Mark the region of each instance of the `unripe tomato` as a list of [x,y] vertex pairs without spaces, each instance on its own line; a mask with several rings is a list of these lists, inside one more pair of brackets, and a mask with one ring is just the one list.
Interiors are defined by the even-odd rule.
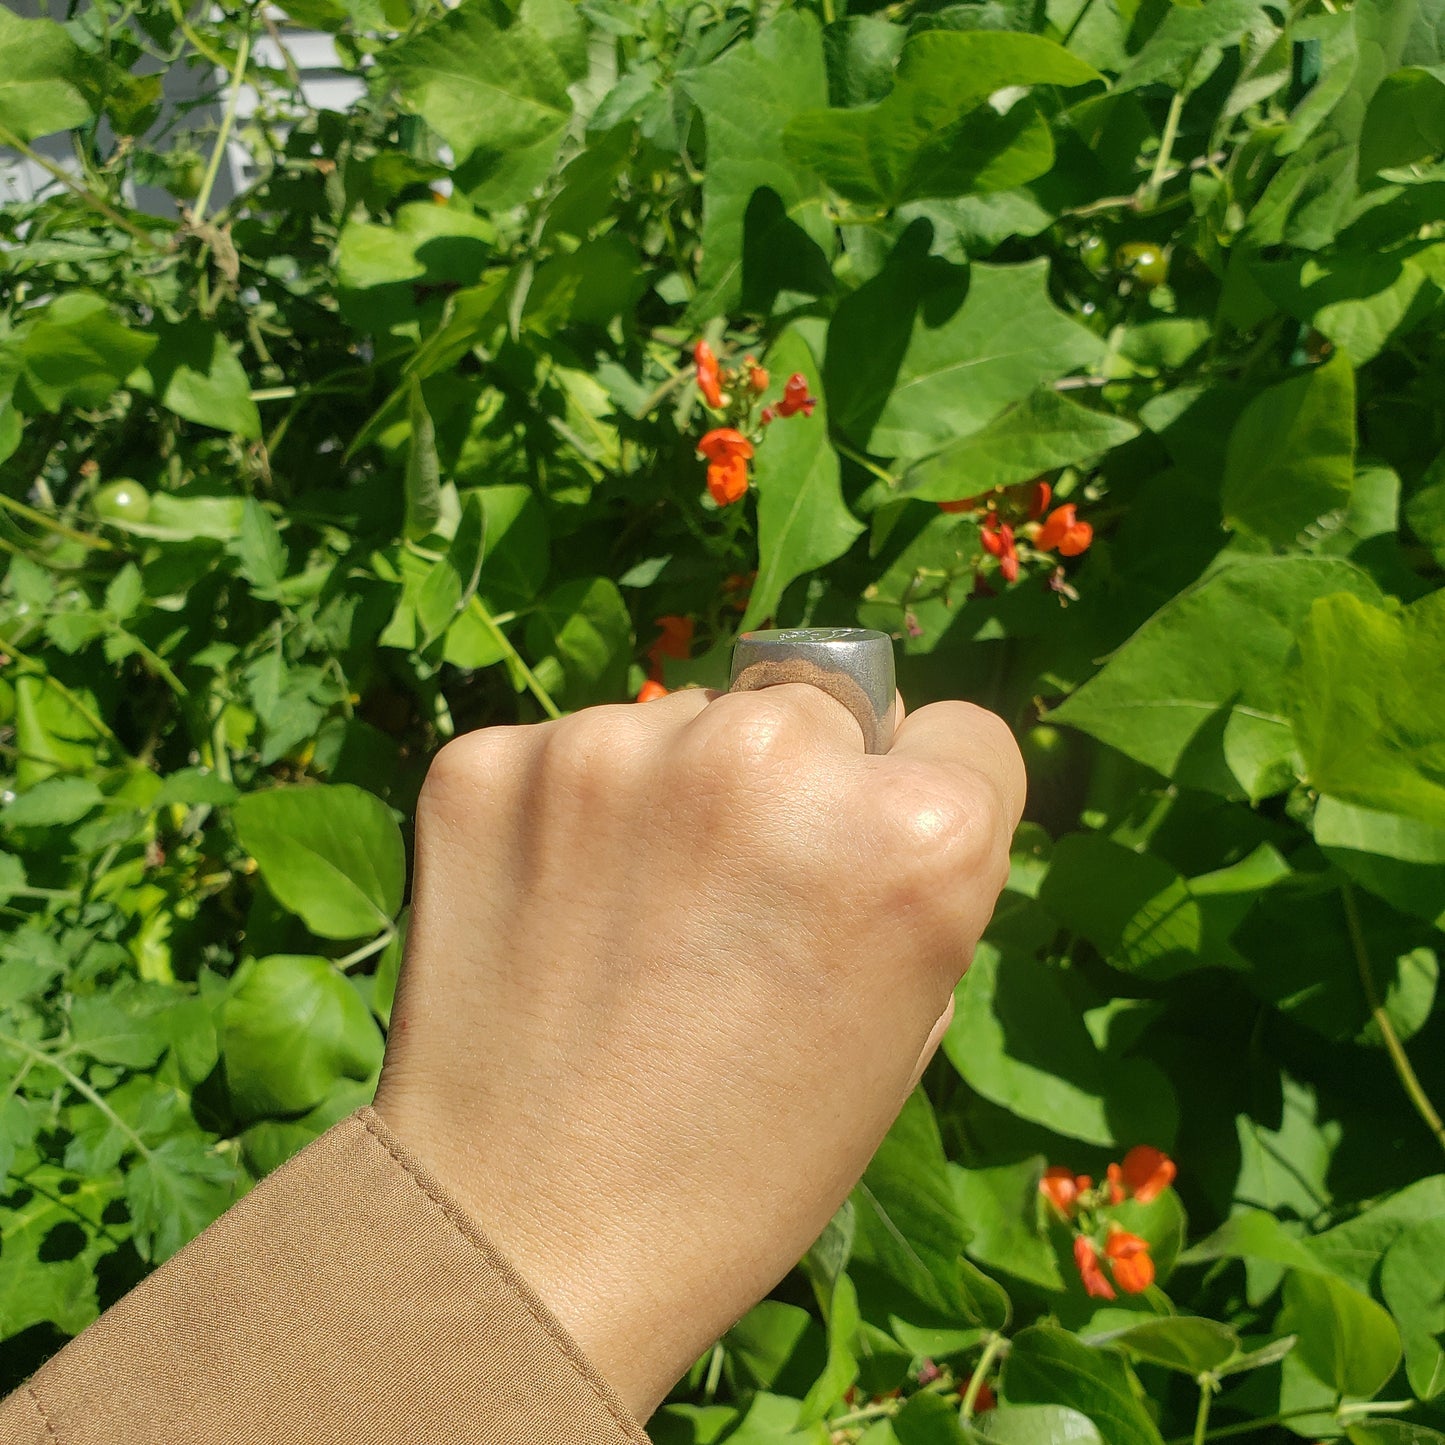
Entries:
[[142,485],[131,479],[118,479],[99,489],[92,500],[92,510],[99,519],[106,521],[140,523],[146,521],[150,508],[150,495]]
[[205,175],[205,161],[198,152],[175,152],[169,157],[168,174],[169,188],[175,197],[182,200],[193,200],[198,193]]
[[1109,269],[1110,261],[1108,244],[1098,233],[1092,233],[1082,237],[1078,244],[1079,258],[1094,275],[1101,275]]
[[1168,276],[1169,264],[1167,255],[1162,248],[1150,242],[1129,242],[1120,246],[1115,253],[1115,264],[1118,271],[1129,273],[1142,288],[1150,289],[1164,283]]

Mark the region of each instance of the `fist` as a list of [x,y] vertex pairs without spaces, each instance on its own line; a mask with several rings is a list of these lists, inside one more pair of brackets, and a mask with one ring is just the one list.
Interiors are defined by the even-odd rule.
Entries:
[[376,1108],[520,1271],[641,1420],[700,1353],[790,1269],[847,1196],[932,1055],[951,1013],[952,996],[1007,876],[1008,843],[1023,806],[1023,767],[1010,733],[996,717],[962,702],[934,703],[903,719],[888,754],[868,755],[852,715],[822,691],[798,684],[733,695],[687,690],[647,704],[597,707],[539,726],[487,729],[452,741],[435,760],[419,800],[412,922]]

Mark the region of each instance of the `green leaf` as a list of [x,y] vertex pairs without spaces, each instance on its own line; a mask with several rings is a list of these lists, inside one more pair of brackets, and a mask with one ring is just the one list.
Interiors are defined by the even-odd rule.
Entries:
[[528,649],[534,656],[555,658],[562,686],[560,702],[571,708],[599,702],[623,698],[632,640],[631,618],[618,588],[608,577],[577,577],[560,585],[541,599],[527,621],[525,637]]
[[[9,1338],[36,1324],[49,1322],[67,1333],[78,1333],[99,1314],[95,1270],[101,1257],[112,1249],[101,1226],[102,1215],[115,1199],[114,1180],[79,1180],[56,1166],[44,1164],[31,1171],[0,1198],[0,1250],[6,1265],[0,1272],[0,1337]],[[84,1231],[77,1240],[78,1224]]]
[[262,433],[259,412],[250,395],[250,382],[225,334],[195,318],[176,324],[157,323],[157,342],[136,382],[170,410],[187,420],[252,440]]
[[1445,929],[1445,830],[1398,814],[1359,808],[1325,795],[1319,799],[1313,819],[1314,839],[1324,853],[1362,887],[1391,903],[1396,908]]
[[1312,606],[1299,634],[1300,659],[1291,696],[1294,727],[1310,786],[1359,807],[1400,814],[1435,828],[1445,827],[1445,593],[1443,589],[1397,611],[1387,611],[1347,594],[1319,598]]
[[1030,1405],[1009,1404],[1000,1406],[974,1423],[977,1436],[991,1445],[1107,1445],[1092,1419],[1078,1410],[1060,1405]]
[[1346,1428],[1346,1436],[1352,1445],[1445,1445],[1445,1434],[1424,1425],[1405,1421],[1385,1419],[1370,1419],[1351,1423]]
[[453,537],[443,558],[430,567],[416,597],[417,649],[422,650],[445,632],[471,600],[477,589],[483,557],[485,521],[481,501],[474,492],[465,500]]
[[1445,1391],[1445,1264],[1445,1213],[1435,1218],[1419,1222],[1401,1233],[1384,1255],[1380,1271],[1380,1290],[1403,1335],[1407,1372],[1412,1391],[1419,1400],[1431,1400]]
[[348,1115],[371,1103],[376,1091],[376,1078],[370,1075],[363,1079],[341,1078],[335,1082],[321,1102],[303,1114],[281,1118],[261,1118],[241,1131],[241,1146],[247,1166],[258,1177],[264,1177]]
[[1057,468],[1080,463],[1123,444],[1138,434],[1138,428],[1130,422],[1078,404],[1048,387],[1035,392],[978,430],[912,467],[905,475],[902,491],[923,500],[946,501],[1020,483]]
[[1220,1259],[1255,1259],[1283,1265],[1295,1270],[1323,1271],[1326,1267],[1299,1239],[1286,1231],[1275,1216],[1261,1210],[1247,1210],[1229,1219],[1204,1240],[1186,1250],[1179,1258],[1180,1265],[1193,1265]]
[[[755,256],[800,251],[809,258],[830,241],[832,229],[824,215],[825,188],[807,165],[796,165],[780,142],[788,124],[798,113],[827,104],[827,88],[819,26],[810,13],[784,9],[756,33],[704,67],[687,71],[678,80],[702,112],[707,144],[707,163],[703,183],[702,261],[690,314],[698,323],[734,308],[750,282],[744,271]],[[772,199],[749,218],[749,209],[759,191]]]
[[279,530],[267,509],[252,497],[244,499],[239,534],[234,544],[241,574],[262,597],[275,593],[285,577],[287,566],[286,549]]
[[758,499],[759,570],[740,629],[752,628],[773,615],[787,585],[843,555],[863,528],[844,503],[840,489],[838,459],[829,442],[826,404],[812,352],[796,331],[786,331],[766,357],[767,365],[779,386],[793,373],[803,373],[819,402],[812,417],[797,415],[776,420],[756,454],[755,477]]
[[514,11],[497,0],[465,0],[437,22],[385,52],[382,66],[406,104],[449,144],[460,161],[480,150],[507,153],[560,135],[573,110],[569,88],[586,70],[586,30],[579,14],[566,0],[524,0]]
[[[10,8],[0,8],[0,124],[24,142],[84,124],[92,118],[93,111],[85,90],[85,58],[62,26],[49,19],[22,19]],[[0,143],[8,143],[8,137],[0,136]]]
[[273,955],[246,964],[233,979],[222,1015],[221,1044],[228,1092],[241,1117],[250,1120],[268,1116],[301,1114],[319,1104],[342,1079],[368,1079],[380,1065],[383,1045],[379,1028],[358,993],[327,959],[312,956]]
[[485,549],[479,581],[479,591],[491,602],[500,606],[522,606],[533,601],[545,582],[550,562],[550,538],[545,511],[532,488],[521,485],[496,485],[461,493],[463,506],[472,494],[478,498],[485,521]]
[[408,419],[410,427],[404,485],[405,509],[405,536],[418,541],[431,533],[440,515],[440,472],[434,425],[423,395],[420,381],[414,375],[408,382]]
[[71,1046],[77,1051],[103,1063],[138,1069],[153,1065],[170,1042],[164,1011],[173,1000],[168,989],[133,983],[117,985],[108,992],[74,998],[71,1008]]
[[1186,92],[1199,86],[1219,64],[1224,47],[1236,44],[1244,35],[1268,20],[1264,0],[1210,0],[1210,4],[1195,6],[1170,6],[1146,43],[1124,68],[1116,83],[1116,90],[1126,90],[1161,82]]
[[1400,1335],[1388,1312],[1373,1300],[1331,1275],[1294,1271],[1287,1277],[1284,1287],[1284,1305],[1275,1328],[1281,1333],[1294,1333],[1300,1338],[1294,1354],[1316,1377],[1343,1396],[1371,1398],[1393,1374],[1401,1358]]
[[971,1234],[966,1246],[968,1255],[983,1267],[1012,1276],[1050,1291],[1064,1288],[1056,1253],[1038,1223],[1039,1182],[1045,1162],[1037,1156],[1015,1163],[976,1168],[950,1167],[963,1218],[967,1221]]
[[1169,1085],[1153,1064],[1143,1060],[1105,1057],[1095,1046],[1074,1003],[1065,992],[1054,968],[1023,952],[1002,954],[987,942],[979,946],[973,964],[956,991],[956,1014],[945,1036],[942,1049],[962,1078],[981,1095],[1011,1112],[1061,1134],[1106,1147],[1125,1137],[1163,1140],[1174,1131]]
[[1001,1376],[1000,1396],[1006,1404],[1042,1404],[1064,1406],[1088,1416],[1109,1445],[1161,1445],[1161,1435],[1139,1402],[1137,1387],[1126,1364],[1116,1355],[1089,1347],[1072,1334],[1048,1324],[1025,1329],[1015,1337]]
[[344,785],[281,787],[248,794],[234,806],[233,817],[240,844],[255,858],[269,889],[283,906],[300,916],[312,931],[326,938],[351,939],[388,927],[401,904],[405,880],[405,852],[400,830],[386,805],[374,795],[348,783]]
[[33,323],[18,348],[22,387],[30,392],[34,407],[57,413],[67,402],[80,406],[100,406],[136,368],[143,364],[156,345],[156,335],[129,329],[112,317],[102,297],[85,291],[72,291],[53,300]]
[[1354,372],[1342,352],[1324,365],[1257,394],[1246,407],[1229,438],[1221,500],[1227,525],[1261,536],[1278,547],[1288,546],[1348,503],[1354,476],[1355,418]]
[[1217,571],[1175,596],[1114,653],[1102,671],[1050,715],[1053,720],[1080,728],[1184,786],[1205,788],[1229,796],[1265,797],[1288,786],[1295,772],[1296,744],[1287,716],[1294,696],[1287,669],[1297,633],[1315,598],[1339,591],[1371,599],[1379,595],[1368,574],[1346,562],[1321,558],[1252,559]]
[[1047,293],[1048,263],[1044,258],[1014,266],[972,265],[966,287],[956,269],[926,264],[919,251],[928,238],[915,226],[900,240],[887,269],[840,304],[830,330],[825,378],[832,400],[835,425],[859,445],[882,456],[922,458],[989,424],[1004,408],[1026,399],[1039,385],[1100,359],[1104,350],[1101,340],[1055,308]]
[[1239,1337],[1233,1328],[1210,1319],[1194,1316],[1177,1315],[1147,1319],[1122,1329],[1112,1330],[1103,1335],[1090,1337],[1090,1343],[1111,1345],[1125,1350],[1136,1359],[1195,1377],[1215,1370],[1239,1352]]
[[216,1153],[212,1141],[196,1133],[169,1137],[145,1153],[125,1171],[125,1195],[134,1228],[134,1243],[142,1258],[154,1264],[165,1261],[227,1209],[239,1193],[240,1175],[233,1158]]
[[1057,44],[1040,36],[992,31],[931,31],[911,37],[902,52],[892,93],[875,105],[803,113],[792,118],[783,132],[783,147],[795,165],[816,171],[840,194],[861,204],[892,208],[906,201],[1015,187],[1045,172],[1053,161],[1052,137],[1047,123],[1032,102],[1016,99],[1004,114],[985,102],[1004,88],[1037,84],[1076,86],[1103,79],[1098,72]]
[[1359,165],[1361,177],[1369,177],[1386,168],[1407,166],[1445,152],[1445,66],[1408,66],[1386,77],[1372,96],[1361,131]]
[[43,780],[12,799],[0,816],[0,823],[9,828],[54,827],[75,823],[106,801],[99,788],[90,778],[70,777],[56,777]]

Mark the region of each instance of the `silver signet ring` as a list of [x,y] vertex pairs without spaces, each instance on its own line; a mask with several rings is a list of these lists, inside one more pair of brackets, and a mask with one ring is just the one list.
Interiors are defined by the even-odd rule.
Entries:
[[867,753],[884,753],[890,748],[897,719],[897,699],[892,638],[882,631],[848,628],[820,628],[816,629],[762,629],[742,633],[736,641],[732,657],[730,690],[736,692],[795,682],[807,683],[828,693],[849,710],[860,724]]

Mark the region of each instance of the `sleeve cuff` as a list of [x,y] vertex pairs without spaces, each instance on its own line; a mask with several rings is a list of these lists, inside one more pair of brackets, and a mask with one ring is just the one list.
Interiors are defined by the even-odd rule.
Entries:
[[648,1436],[534,1292],[368,1107],[340,1123],[285,1164],[45,1365],[27,1387],[55,1445],[152,1445],[163,1438],[203,1445],[294,1445],[298,1441],[377,1445],[423,1442],[505,1442],[509,1445],[648,1445]]

